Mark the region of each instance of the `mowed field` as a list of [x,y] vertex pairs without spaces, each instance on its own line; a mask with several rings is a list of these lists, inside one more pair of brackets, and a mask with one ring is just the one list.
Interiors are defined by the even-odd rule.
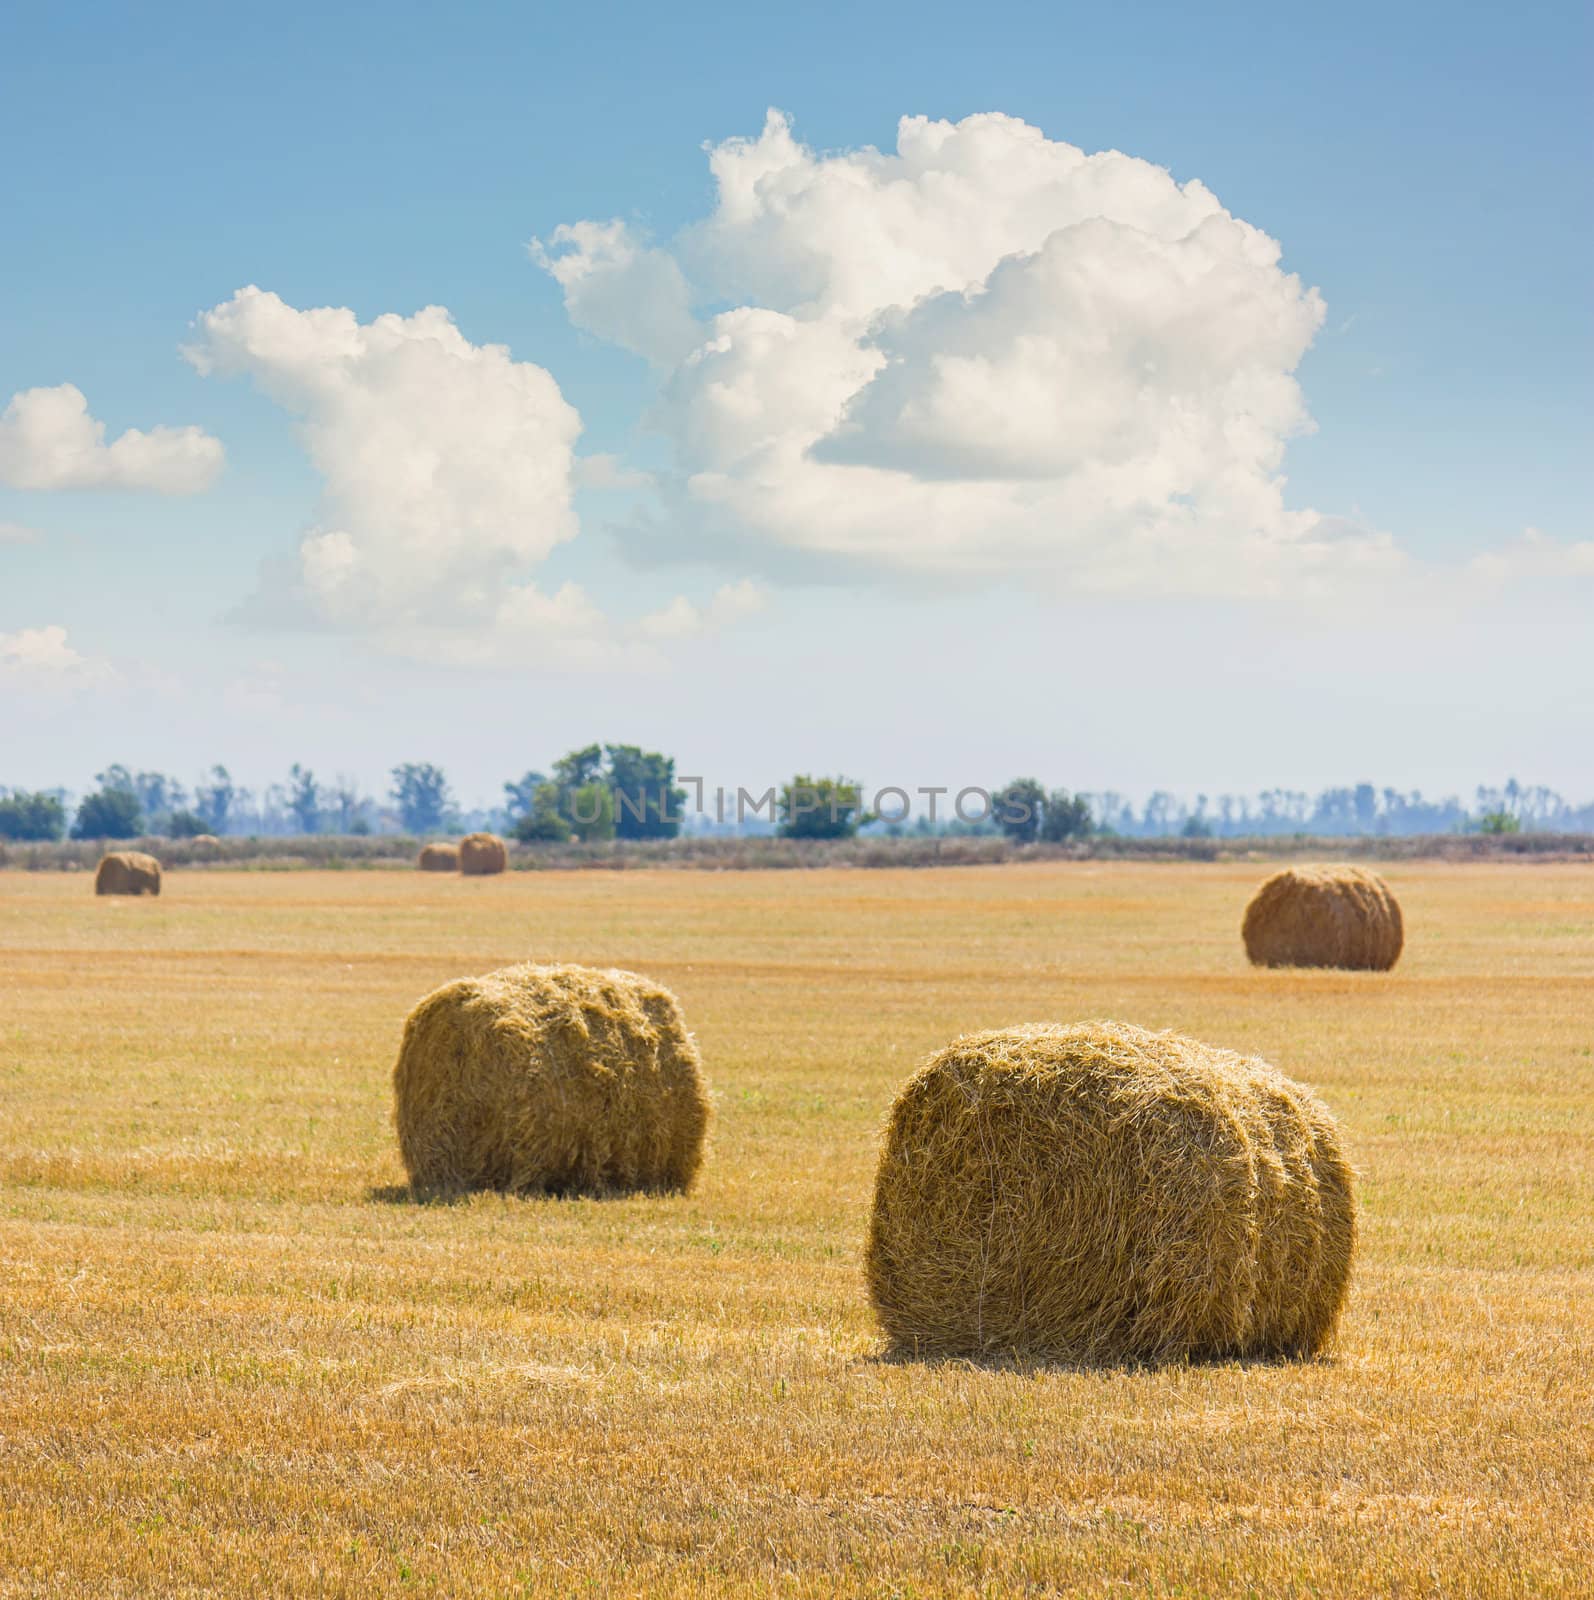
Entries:
[[[0,1594],[455,1595],[1588,1595],[1594,1558],[1594,873],[1588,866],[1405,865],[1387,874],[1406,911],[1408,954],[1392,976],[1252,972],[1237,933],[1257,865],[1100,863],[924,871],[532,873],[482,880],[393,872],[172,872],[161,900],[95,900],[86,875],[0,875]],[[1327,1099],[1362,1175],[1362,1248],[1338,1350],[1317,1364],[1085,1371],[884,1361],[860,1262],[879,1127],[896,1089],[924,1054],[971,1028],[1111,1016],[1262,1054]],[[390,1074],[406,1009],[443,980],[528,958],[633,966],[674,987],[698,1036],[717,1108],[703,1180],[686,1199],[410,1201],[390,1129]]]

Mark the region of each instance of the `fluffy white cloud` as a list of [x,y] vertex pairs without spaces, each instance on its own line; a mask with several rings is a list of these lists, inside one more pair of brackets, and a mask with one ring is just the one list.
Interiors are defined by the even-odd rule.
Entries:
[[[662,487],[664,540],[691,553],[740,546],[773,571],[787,565],[977,576],[1029,573],[1077,587],[1256,593],[1399,564],[1390,540],[1285,504],[1281,467],[1287,441],[1311,425],[1293,372],[1324,317],[1319,296],[1281,268],[1278,244],[1225,210],[1208,189],[1116,151],[1090,155],[1005,115],[900,122],[897,150],[818,155],[796,142],[786,117],[772,111],[760,136],[713,147],[714,211],[673,242],[685,289],[649,249],[645,275],[624,225],[584,223],[563,231],[570,254],[544,260],[564,287],[572,318],[630,348],[654,314],[683,341],[691,304],[726,304],[662,380],[651,420],[673,440],[679,472]],[[626,302],[597,314],[583,292],[604,272],[626,274]]]
[[57,693],[104,683],[116,676],[107,664],[84,656],[70,643],[67,629],[58,624],[0,634],[0,680],[16,689]]
[[85,395],[70,383],[18,391],[0,414],[0,483],[26,490],[93,489],[147,490],[173,495],[198,493],[211,485],[223,467],[225,454],[222,444],[195,426],[157,427],[148,432],[130,428],[107,445],[105,425],[90,414]]
[[568,313],[575,325],[658,363],[674,363],[697,343],[701,331],[690,310],[688,284],[673,255],[642,244],[622,220],[584,222],[556,227],[548,243],[534,239],[529,247],[532,258],[561,284]]
[[1468,566],[1469,575],[1492,582],[1503,582],[1521,578],[1565,578],[1594,577],[1594,540],[1567,542],[1558,541],[1534,527],[1528,527],[1514,540],[1474,557]]
[[637,627],[645,638],[662,641],[692,638],[714,633],[764,611],[768,604],[767,590],[752,580],[745,579],[718,587],[706,606],[699,606],[680,594],[666,606],[642,618]]
[[271,293],[250,286],[198,318],[198,338],[184,353],[201,373],[247,374],[272,398],[300,419],[302,438],[325,484],[320,514],[298,548],[298,580],[314,614],[329,623],[382,630],[491,621],[519,574],[578,531],[571,504],[573,453],[581,422],[548,372],[496,345],[474,345],[462,335],[445,309],[431,306],[409,317],[387,314],[362,325],[349,308],[296,309]]

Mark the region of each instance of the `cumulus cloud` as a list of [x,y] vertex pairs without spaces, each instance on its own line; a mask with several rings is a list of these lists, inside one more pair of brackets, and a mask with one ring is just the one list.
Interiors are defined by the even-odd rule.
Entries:
[[639,240],[626,223],[617,219],[606,222],[581,222],[557,227],[546,243],[535,238],[528,247],[533,259],[556,279],[563,289],[567,311],[575,325],[657,363],[674,363],[697,343],[701,331],[690,310],[688,284],[674,257]]
[[637,628],[644,637],[661,641],[694,638],[714,633],[764,611],[769,603],[766,588],[752,580],[745,579],[719,586],[704,607],[679,594],[666,606],[642,618]]
[[18,689],[57,692],[96,685],[107,681],[115,676],[107,664],[84,656],[70,643],[67,629],[58,624],[0,634],[0,680]]
[[[691,306],[721,306],[662,377],[650,421],[673,441],[677,472],[660,486],[655,538],[683,553],[739,548],[764,567],[982,577],[1027,572],[1075,587],[1233,593],[1332,583],[1343,573],[1390,571],[1401,560],[1390,540],[1285,504],[1282,465],[1287,441],[1312,425],[1293,373],[1324,318],[1322,299],[1281,266],[1278,243],[1228,212],[1206,186],[1119,152],[1089,154],[1006,115],[980,115],[955,123],[904,117],[894,154],[867,149],[820,156],[798,142],[783,114],[771,112],[760,135],[711,148],[714,209],[636,272],[637,248],[621,224],[578,223],[554,235],[570,241],[564,258],[545,255],[576,321],[632,349],[652,315],[672,331],[646,352],[657,362],[686,338]],[[627,274],[624,310],[596,315],[584,291],[604,272]]]
[[1469,575],[1489,581],[1502,582],[1523,578],[1554,579],[1594,577],[1594,540],[1562,542],[1551,537],[1534,527],[1528,527],[1514,540],[1478,555],[1468,565]]
[[300,421],[301,436],[325,486],[318,517],[299,542],[295,575],[313,615],[328,623],[380,631],[492,619],[515,578],[577,532],[572,496],[573,447],[581,421],[548,372],[496,345],[473,345],[440,306],[361,323],[348,308],[297,309],[260,288],[248,287],[201,316],[186,356],[201,373],[244,374]]
[[146,490],[171,495],[193,494],[208,488],[223,468],[225,452],[220,442],[196,426],[129,429],[107,444],[105,425],[90,414],[85,395],[71,383],[16,392],[0,415],[0,483],[24,490],[94,489]]

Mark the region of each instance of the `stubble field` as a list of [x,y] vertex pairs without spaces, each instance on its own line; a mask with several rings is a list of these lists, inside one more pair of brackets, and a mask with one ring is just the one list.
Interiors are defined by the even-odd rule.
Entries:
[[[482,880],[393,872],[176,872],[159,901],[96,900],[83,874],[0,874],[0,1594],[507,1595],[1503,1595],[1588,1593],[1594,1514],[1594,874],[1585,866],[1403,865],[1387,874],[1406,910],[1408,953],[1392,976],[1252,972],[1236,932],[1257,866],[1091,863],[930,871],[532,873]],[[1338,1350],[1319,1363],[1089,1371],[884,1362],[860,1274],[877,1130],[896,1089],[924,1054],[973,1027],[1111,1016],[1261,1054],[1318,1090],[1339,1116],[1362,1177],[1362,1251]],[[717,1107],[703,1180],[686,1199],[410,1201],[390,1131],[390,1073],[406,1009],[440,981],[528,958],[636,967],[676,989],[698,1036]]]

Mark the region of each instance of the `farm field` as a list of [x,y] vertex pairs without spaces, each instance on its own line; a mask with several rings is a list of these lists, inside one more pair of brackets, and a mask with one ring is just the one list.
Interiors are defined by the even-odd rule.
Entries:
[[[95,900],[86,874],[0,873],[0,1594],[507,1595],[1569,1595],[1589,1592],[1594,1535],[1594,872],[1588,865],[1402,864],[1385,872],[1406,913],[1407,954],[1391,975],[1253,972],[1240,947],[1239,916],[1265,865],[1094,863],[921,871],[521,873],[488,880],[406,872],[172,871],[160,900]],[[1263,1055],[1328,1101],[1361,1173],[1362,1248],[1338,1349],[1322,1363],[1091,1371],[883,1361],[860,1261],[879,1127],[897,1089],[923,1055],[973,1028],[1111,1016]],[[716,1107],[704,1177],[686,1199],[410,1201],[390,1128],[390,1074],[405,1011],[441,981],[529,958],[635,967],[675,989],[699,1040]]]

